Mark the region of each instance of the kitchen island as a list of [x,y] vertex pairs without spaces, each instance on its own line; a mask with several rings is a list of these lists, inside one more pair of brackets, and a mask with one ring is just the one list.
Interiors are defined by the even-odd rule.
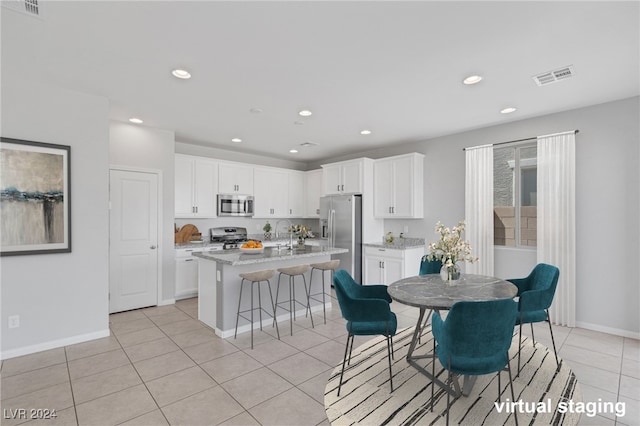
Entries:
[[[293,250],[272,248],[265,248],[262,253],[248,254],[238,250],[196,253],[192,255],[198,258],[198,319],[213,328],[220,337],[225,338],[234,335],[241,279],[238,274],[269,269],[275,270],[284,267],[329,261],[332,255],[346,253],[348,249],[305,245],[304,249],[294,248]],[[283,277],[281,285],[279,301],[289,297],[288,291],[287,278]],[[268,291],[263,291],[261,295],[262,307],[272,313]],[[245,289],[242,302],[241,310],[250,309],[250,300],[249,291]],[[242,319],[238,329],[238,333],[250,331],[251,325]],[[313,292],[318,292],[321,281],[320,274],[314,274]],[[289,320],[289,312],[278,310],[278,321]],[[322,304],[311,300],[312,312],[322,310]],[[277,272],[271,282],[274,299],[278,276]],[[271,326],[272,318],[263,318],[263,326]],[[330,280],[325,279],[326,291],[330,294]],[[302,308],[296,313],[304,317],[306,309]],[[326,309],[331,307],[330,297],[326,302]],[[258,306],[257,299],[254,303],[254,308]],[[303,287],[297,281],[295,286]],[[305,277],[309,285],[309,276]],[[297,295],[304,295],[301,290]]]

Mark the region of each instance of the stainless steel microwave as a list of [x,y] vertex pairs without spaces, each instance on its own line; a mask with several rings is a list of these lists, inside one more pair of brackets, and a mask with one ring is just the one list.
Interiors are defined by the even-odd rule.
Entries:
[[217,199],[217,212],[218,216],[236,216],[252,217],[254,213],[254,197],[249,195],[231,194],[218,194]]

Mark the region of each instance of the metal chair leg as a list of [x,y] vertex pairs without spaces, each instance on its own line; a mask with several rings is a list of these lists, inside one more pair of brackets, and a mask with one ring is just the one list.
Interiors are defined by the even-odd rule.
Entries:
[[345,364],[347,359],[347,352],[349,347],[349,343],[352,336],[350,333],[347,338],[347,342],[345,347],[345,351],[343,359],[342,368],[339,382],[339,386],[337,394],[337,396],[340,396],[341,387],[345,368]]
[[559,362],[556,349],[554,337],[552,329],[552,327],[549,314],[548,309],[546,310],[547,316],[547,323],[548,321],[551,336],[554,353],[557,365],[558,368],[559,366]]
[[436,353],[435,355],[436,347],[436,342],[434,337],[433,342],[433,349],[432,370],[432,376],[431,397],[431,412],[433,412],[434,400],[435,375],[435,371]]
[[390,380],[390,387],[392,393],[393,391],[393,376],[392,372],[391,353],[391,348],[390,337],[387,333],[386,339],[387,338],[388,359],[389,370]]
[[[507,367],[509,376],[511,393],[512,398],[512,402],[515,402],[515,395],[513,387],[513,380],[510,367],[510,363],[508,353],[507,354]],[[516,426],[518,426],[518,422],[516,410],[515,409],[513,413],[514,417]]]
[[253,286],[254,282],[252,282],[250,287],[251,299],[251,315],[250,313],[251,321],[251,349],[253,349],[253,344],[254,340],[253,340],[254,320],[254,310],[253,308],[254,304],[253,297],[254,290]]
[[518,363],[516,377],[518,377],[520,372],[521,366],[521,356],[522,336],[522,323],[520,320],[519,329],[519,337],[518,356]]
[[237,332],[240,314],[240,310],[242,294],[243,287],[245,279],[243,278],[241,281],[240,293],[239,298],[237,313],[236,321],[236,325],[234,335],[234,339],[238,338],[237,337]]
[[307,301],[307,310],[308,308],[310,319],[311,317],[312,328],[315,328],[314,323],[314,322],[310,306],[310,284],[307,288],[307,283],[304,274],[302,274],[303,282],[304,284]]
[[280,340],[280,337],[279,330],[275,315],[276,309],[274,302],[273,296],[269,280],[266,280],[269,291],[272,308],[274,323],[277,333],[278,340]]
[[530,325],[532,336],[532,342],[535,347],[536,342],[535,341],[535,337],[534,332],[533,323],[530,323]]
[[262,315],[261,296],[260,285],[261,281],[260,280],[257,284],[258,290],[258,294],[259,312],[260,328],[261,332],[263,330],[262,323]]

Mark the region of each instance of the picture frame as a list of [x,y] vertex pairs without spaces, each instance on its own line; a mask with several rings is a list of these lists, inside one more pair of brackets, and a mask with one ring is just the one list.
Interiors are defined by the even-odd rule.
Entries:
[[64,253],[71,253],[71,179],[70,146],[0,137],[0,256]]

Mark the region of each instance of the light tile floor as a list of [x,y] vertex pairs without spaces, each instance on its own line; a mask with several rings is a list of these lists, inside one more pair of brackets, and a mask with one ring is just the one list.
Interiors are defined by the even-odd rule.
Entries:
[[[2,426],[29,423],[72,425],[219,425],[328,425],[323,403],[325,385],[332,370],[341,360],[347,335],[338,306],[327,313],[327,325],[323,324],[321,312],[315,315],[316,325],[312,330],[309,319],[298,319],[294,325],[294,336],[288,335],[288,323],[281,323],[282,339],[277,341],[274,328],[255,333],[254,350],[250,349],[249,333],[225,340],[218,338],[211,329],[197,321],[197,299],[187,299],[170,306],[155,307],[111,315],[111,337],[7,360],[1,366]],[[580,425],[640,425],[640,343],[636,340],[575,328],[553,327],[559,354],[575,370],[586,401],[621,401],[626,403],[625,417],[618,420],[611,414],[593,417],[582,416]],[[11,419],[21,406],[56,410],[57,417],[52,422]],[[417,309],[394,303],[393,310],[397,313],[400,327],[414,326],[418,315]],[[550,336],[545,324],[535,324],[537,340],[551,348]],[[364,342],[365,338],[356,338],[355,346]]]

